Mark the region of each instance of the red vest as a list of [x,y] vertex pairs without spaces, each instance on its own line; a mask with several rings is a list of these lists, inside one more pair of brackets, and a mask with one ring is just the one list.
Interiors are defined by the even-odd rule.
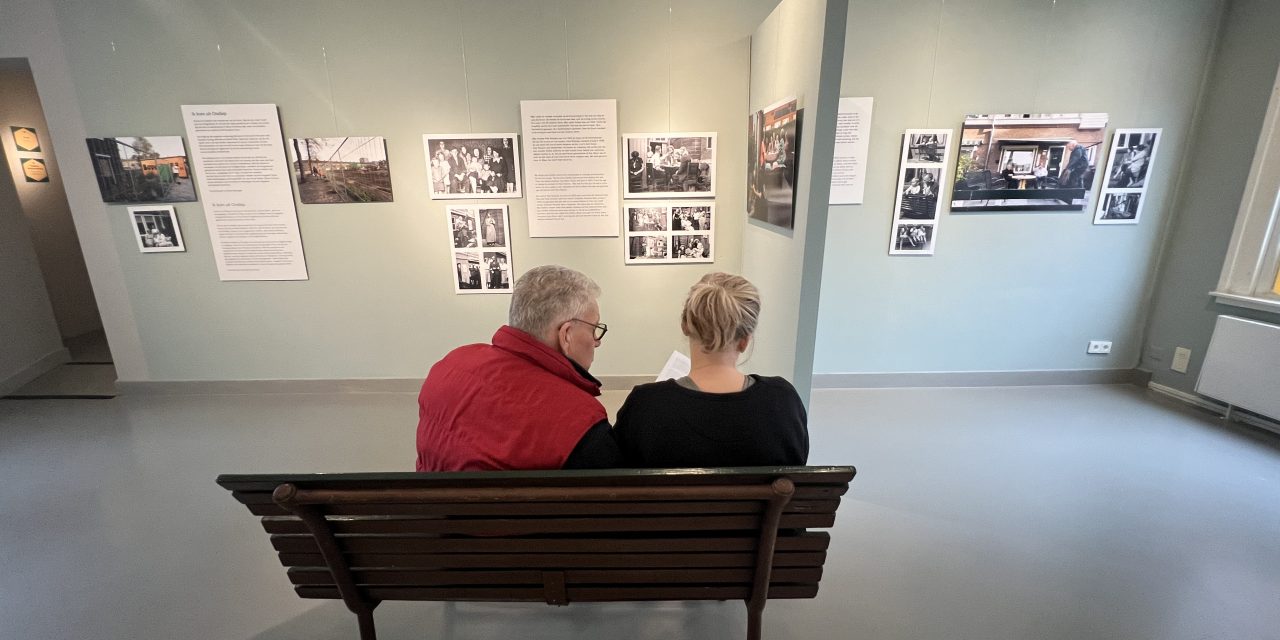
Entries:
[[568,358],[522,331],[504,325],[493,335],[492,344],[474,344],[456,348],[432,367],[419,393],[419,422],[417,432],[417,471],[427,471],[560,469],[588,429],[608,417],[598,399],[600,382],[580,374]]

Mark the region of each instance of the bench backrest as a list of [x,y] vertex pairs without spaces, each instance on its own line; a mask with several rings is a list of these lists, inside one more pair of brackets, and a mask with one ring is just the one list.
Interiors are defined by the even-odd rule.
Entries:
[[586,601],[802,598],[816,596],[830,535],[810,530],[832,527],[839,502],[855,472],[852,467],[781,467],[724,469],[272,475],[222,475],[216,481],[260,519],[300,597],[387,600],[544,601],[551,604]]

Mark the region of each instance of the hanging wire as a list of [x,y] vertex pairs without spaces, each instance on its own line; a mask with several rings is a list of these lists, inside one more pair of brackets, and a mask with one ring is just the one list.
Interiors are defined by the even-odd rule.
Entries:
[[334,97],[333,85],[327,57],[327,51],[326,47],[322,46],[322,55],[326,78],[328,86],[331,114],[333,119],[335,136],[339,133],[340,129],[336,113],[336,105]]
[[[674,56],[668,55],[668,119],[667,132],[672,131],[672,103],[673,99],[672,82],[673,67],[672,66],[672,60]],[[668,43],[667,50],[672,52],[673,48],[672,6],[670,0],[668,1],[668,23],[667,27],[668,35]]]
[[938,66],[937,61],[940,48],[940,44],[946,0],[942,0],[939,7],[937,26],[935,37],[935,48],[933,54],[933,67],[929,91],[927,114],[925,122],[925,126],[931,126],[934,91],[936,86],[937,68]]
[[455,1],[455,6],[458,12],[459,28],[459,33],[461,48],[462,65],[464,73],[464,89],[467,107],[468,133],[474,133],[471,100],[469,85],[469,73],[467,64],[464,15],[459,4]]
[[[1032,110],[1033,113],[1040,113],[1038,98],[1039,99],[1040,84],[1042,73],[1035,73],[1034,76]],[[1046,39],[1045,51],[1053,51],[1052,44],[1053,40],[1052,35],[1056,30],[1051,28],[1048,36]],[[1054,15],[1056,8],[1057,0],[1052,0],[1050,15],[1048,19],[1048,23],[1052,28]]]
[[564,28],[565,56],[565,71],[566,99],[570,99],[570,44],[568,26],[568,12],[565,6],[565,2],[561,1],[561,5]]

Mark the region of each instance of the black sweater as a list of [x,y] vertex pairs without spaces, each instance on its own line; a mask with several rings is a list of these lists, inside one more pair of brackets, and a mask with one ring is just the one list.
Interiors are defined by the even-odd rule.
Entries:
[[806,411],[797,392],[785,378],[753,376],[755,382],[743,391],[731,393],[708,393],[685,388],[673,380],[636,386],[619,411],[614,433],[622,452],[624,464],[633,467],[661,468],[802,465],[806,463],[809,448]]

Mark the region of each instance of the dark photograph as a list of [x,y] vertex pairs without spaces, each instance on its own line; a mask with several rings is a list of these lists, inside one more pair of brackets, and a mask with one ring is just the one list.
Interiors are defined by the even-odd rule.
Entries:
[[628,134],[623,137],[623,154],[627,173],[624,198],[689,197],[711,197],[715,195],[715,133],[673,133],[669,134]]
[[1007,114],[966,116],[962,132],[951,205],[952,212],[1017,211],[1082,211],[1087,209],[1105,139],[1107,113],[1084,113],[1080,114]]
[[629,259],[635,261],[645,261],[649,260],[664,261],[668,259],[668,236],[662,235],[640,235],[628,237]]
[[486,288],[493,290],[511,290],[511,271],[508,252],[486,252],[483,255],[485,274]]
[[181,252],[185,250],[173,207],[168,205],[159,207],[130,207],[129,211],[133,221],[136,238],[140,251],[144,253],[167,252]]
[[672,258],[691,261],[706,260],[711,259],[711,239],[709,234],[689,234],[685,235],[672,235]]
[[894,231],[893,253],[910,253],[933,254],[934,227],[930,224],[898,224]]
[[748,119],[747,198],[747,213],[750,218],[789,229],[794,227],[795,188],[797,175],[798,144],[800,139],[801,114],[794,99],[788,99],[750,115]]
[[90,138],[86,140],[103,202],[115,204],[138,203],[196,202],[196,194],[182,137],[175,136],[145,137]]
[[430,195],[434,199],[521,198],[518,138],[512,133],[500,134],[428,134],[423,137],[431,183]]
[[481,268],[480,255],[474,251],[460,251],[455,253],[456,286],[458,291],[479,290],[483,287],[482,282],[484,274]]
[[668,231],[667,215],[668,207],[627,207],[628,225],[628,231],[633,232]]
[[1142,193],[1104,193],[1102,221],[1131,221],[1136,219],[1140,209]]
[[1159,134],[1150,132],[1137,132],[1131,133],[1117,132],[1109,164],[1110,168],[1106,186],[1113,189],[1124,188],[1143,188],[1146,183],[1148,169],[1153,157]]
[[711,229],[712,221],[712,210],[710,206],[672,206],[672,231],[707,231]]
[[909,167],[904,170],[898,215],[902,219],[925,220],[937,219],[939,183],[941,168],[927,168]]
[[393,202],[393,197],[385,141],[383,137],[336,137],[332,138],[297,138],[290,141],[293,168],[301,202],[307,204]]
[[910,134],[907,156],[908,162],[917,163],[944,163],[947,138],[947,134]]
[[502,247],[507,246],[507,232],[505,226],[503,208],[485,208],[481,207],[479,211],[481,240],[484,247]]
[[449,210],[454,248],[473,248],[478,246],[478,238],[475,219],[470,209],[461,208]]

